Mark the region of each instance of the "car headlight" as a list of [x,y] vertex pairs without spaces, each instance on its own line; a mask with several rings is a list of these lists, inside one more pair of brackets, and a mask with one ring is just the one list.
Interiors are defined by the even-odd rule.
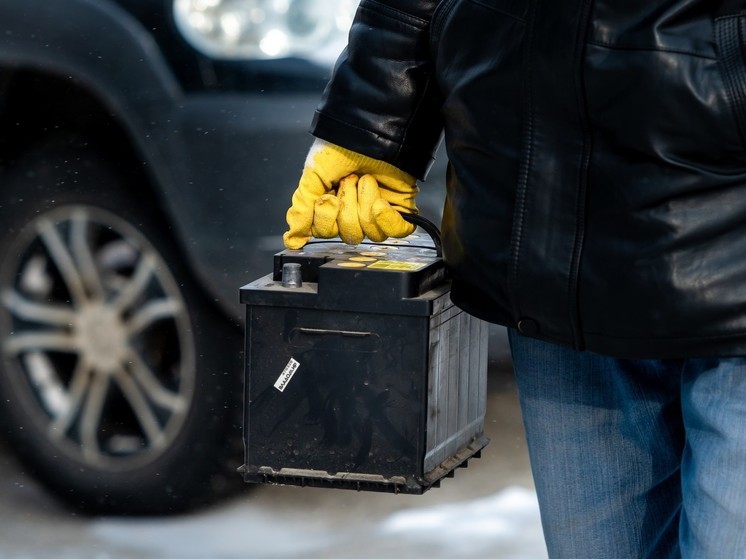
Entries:
[[174,0],[174,17],[179,30],[194,47],[211,57],[226,59],[268,59],[295,56],[306,58],[322,63],[330,63],[334,61],[346,43],[348,33],[359,0]]

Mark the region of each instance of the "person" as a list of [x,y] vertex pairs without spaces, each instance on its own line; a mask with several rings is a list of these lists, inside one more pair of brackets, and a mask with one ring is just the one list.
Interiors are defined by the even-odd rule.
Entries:
[[471,314],[509,328],[514,367],[547,548],[551,558],[746,558],[746,62],[744,55],[745,2],[689,0],[361,0],[349,37],[312,122],[313,144],[287,214],[286,247],[300,249],[311,236],[341,236],[346,242],[406,235],[411,231],[396,211],[416,212],[417,180],[424,178],[443,134],[449,161],[442,237],[444,257],[452,277],[452,301]]

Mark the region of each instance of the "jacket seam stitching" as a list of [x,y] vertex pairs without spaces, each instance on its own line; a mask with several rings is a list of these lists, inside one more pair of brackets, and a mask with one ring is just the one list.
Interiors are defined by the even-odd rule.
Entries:
[[570,322],[576,349],[582,349],[584,345],[582,323],[580,309],[580,274],[586,231],[586,211],[590,163],[593,149],[591,124],[587,109],[585,93],[584,75],[582,71],[586,46],[585,37],[589,32],[592,6],[590,0],[585,0],[582,10],[583,23],[579,29],[576,41],[576,51],[574,55],[574,64],[577,69],[575,83],[580,124],[583,137],[583,147],[579,162],[580,166],[578,196],[576,203],[576,219],[573,248],[571,258],[568,282],[568,291],[570,315]]
[[517,21],[522,23],[526,23],[526,18],[515,14],[506,10],[495,7],[486,3],[482,0],[471,0],[472,3],[480,6],[491,11],[499,13]]
[[665,52],[665,53],[689,55],[710,60],[717,60],[716,56],[711,55],[691,50],[660,47],[618,44],[595,40],[588,40],[586,44],[606,48],[611,50],[630,51]]
[[509,291],[512,295],[512,303],[511,308],[514,320],[518,321],[521,317],[518,289],[518,280],[526,215],[527,211],[526,206],[528,199],[527,193],[530,170],[533,158],[534,114],[532,104],[533,93],[532,84],[531,65],[534,27],[533,16],[535,9],[535,3],[531,3],[527,19],[524,68],[526,99],[526,123],[524,133],[523,145],[525,152],[521,166],[513,215],[513,224],[511,236],[511,251],[509,275]]
[[431,50],[435,50],[436,43],[439,39],[442,32],[444,23],[446,19],[451,13],[456,3],[456,0],[445,0],[440,3],[433,14],[430,31],[430,38],[429,42]]
[[[382,3],[375,0],[370,0],[367,2],[359,6],[361,10],[369,11],[389,18],[399,23],[403,23],[412,27],[423,29],[427,27],[428,21],[403,11],[397,9]],[[375,10],[372,5],[376,6]]]
[[744,62],[744,55],[742,51],[742,40],[743,26],[740,18],[730,17],[721,17],[716,20],[715,27],[715,39],[719,54],[718,64],[724,87],[726,102],[735,120],[742,144],[746,141],[746,81],[743,77],[741,69]]

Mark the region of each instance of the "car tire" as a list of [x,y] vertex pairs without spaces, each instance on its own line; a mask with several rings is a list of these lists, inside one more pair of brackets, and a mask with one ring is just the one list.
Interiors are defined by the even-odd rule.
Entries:
[[0,371],[0,428],[28,472],[67,504],[92,514],[165,514],[179,512],[210,501],[242,485],[235,468],[240,464],[241,328],[221,314],[198,285],[182,257],[154,195],[142,186],[142,176],[135,176],[110,155],[79,138],[59,137],[45,141],[13,164],[0,178]]

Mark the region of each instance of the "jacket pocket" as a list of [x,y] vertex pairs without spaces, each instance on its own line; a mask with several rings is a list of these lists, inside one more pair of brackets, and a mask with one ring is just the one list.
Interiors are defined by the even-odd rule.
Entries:
[[724,2],[724,8],[716,17],[714,23],[715,38],[720,72],[724,83],[727,102],[734,114],[741,140],[746,146],[746,50],[746,42],[743,37],[746,32],[746,12],[729,13],[727,9],[729,5],[738,4],[733,2]]

